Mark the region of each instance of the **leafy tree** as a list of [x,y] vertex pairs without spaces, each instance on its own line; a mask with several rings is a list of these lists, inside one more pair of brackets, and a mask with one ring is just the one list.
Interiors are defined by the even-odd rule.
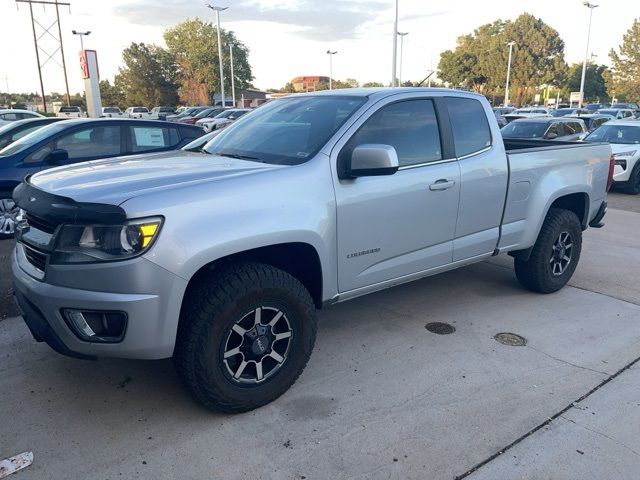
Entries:
[[171,71],[175,69],[168,53],[159,47],[142,43],[133,43],[123,51],[124,67],[120,68],[114,82],[114,87],[122,92],[126,105],[139,105],[151,107],[159,105],[176,105],[178,101],[177,87],[174,75]]
[[367,82],[363,84],[363,87],[384,87],[384,85],[382,83],[373,81],[375,82]]
[[459,37],[456,48],[442,52],[438,67],[438,77],[445,82],[459,87],[468,88],[490,95],[503,93],[509,53],[508,42],[514,41],[511,74],[512,97],[518,104],[531,99],[540,85],[559,85],[563,80],[566,66],[564,60],[564,44],[557,31],[533,16],[525,13],[521,15],[513,21],[504,21],[500,20],[478,27],[473,33]]
[[[189,104],[210,103],[214,93],[219,93],[220,84],[219,75],[219,63],[217,37],[217,31],[212,23],[195,18],[181,23],[176,26],[165,31],[164,37],[169,52],[175,60],[177,76],[180,86],[180,95],[183,101]],[[231,86],[229,45],[233,45],[234,71],[236,93],[250,86],[253,77],[248,58],[249,50],[243,43],[238,40],[233,32],[221,29],[222,52],[225,84],[225,95],[231,95]]]
[[126,108],[126,104],[124,92],[119,84],[117,86],[116,84],[112,85],[108,80],[101,80],[99,83],[101,97],[101,101],[104,106],[116,106],[122,109]]
[[640,19],[635,19],[632,26],[623,37],[623,41],[619,48],[619,53],[612,49],[609,54],[612,62],[611,73],[607,83],[608,89],[612,97],[618,97],[623,100],[636,101],[640,100]]
[[[597,65],[593,63],[588,63],[587,66],[585,79],[584,94],[585,101],[602,101],[608,98],[605,80],[607,69],[606,65]],[[580,90],[581,78],[583,65],[580,63],[575,63],[568,67],[567,74],[566,91],[563,95],[567,96],[569,92],[576,92]]]

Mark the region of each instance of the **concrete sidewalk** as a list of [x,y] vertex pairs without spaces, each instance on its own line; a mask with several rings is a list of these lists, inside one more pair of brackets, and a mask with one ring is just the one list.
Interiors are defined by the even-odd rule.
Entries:
[[[14,477],[28,479],[188,478],[193,479],[323,479],[362,478],[454,479],[487,460],[515,441],[519,443],[467,477],[493,479],[558,479],[621,478],[637,470],[640,447],[633,433],[640,428],[638,374],[636,366],[615,378],[582,402],[543,429],[526,437],[533,430],[640,357],[640,312],[637,276],[640,260],[640,214],[610,210],[606,229],[587,231],[583,255],[574,285],[547,297],[523,290],[517,283],[506,259],[480,264],[368,296],[322,311],[316,349],[304,374],[293,388],[277,401],[254,412],[233,416],[213,414],[203,409],[180,388],[170,361],[146,362],[111,360],[88,362],[67,359],[34,342],[19,318],[0,322],[0,458],[25,451],[34,451],[34,464]],[[527,347],[511,347],[497,343],[492,337],[499,332],[514,332],[527,338]],[[450,322],[458,330],[444,337],[430,333],[423,326],[432,321]],[[636,281],[618,289],[628,276]],[[603,460],[605,455],[614,455],[615,462]]]

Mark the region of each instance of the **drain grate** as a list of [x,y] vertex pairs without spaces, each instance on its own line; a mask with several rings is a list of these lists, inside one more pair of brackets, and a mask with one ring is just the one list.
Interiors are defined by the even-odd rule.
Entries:
[[430,332],[435,334],[444,335],[452,334],[456,331],[455,327],[449,324],[441,322],[433,322],[425,325],[425,328]]
[[505,332],[503,333],[499,333],[494,336],[495,340],[504,345],[511,346],[525,346],[527,342],[525,338],[519,335],[512,333]]

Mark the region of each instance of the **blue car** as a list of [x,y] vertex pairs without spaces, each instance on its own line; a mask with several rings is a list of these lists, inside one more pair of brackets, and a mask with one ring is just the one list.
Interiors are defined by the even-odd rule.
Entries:
[[43,127],[17,140],[0,151],[0,239],[12,237],[18,212],[12,198],[12,191],[27,176],[44,169],[92,160],[157,151],[176,150],[204,134],[203,129],[193,126],[152,120],[148,121],[133,119],[77,119],[54,123]]

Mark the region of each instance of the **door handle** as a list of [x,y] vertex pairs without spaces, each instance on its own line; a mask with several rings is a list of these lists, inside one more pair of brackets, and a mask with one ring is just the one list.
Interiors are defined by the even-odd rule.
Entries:
[[429,190],[434,191],[439,191],[446,190],[453,187],[455,183],[457,182],[444,179],[440,179],[429,186]]

